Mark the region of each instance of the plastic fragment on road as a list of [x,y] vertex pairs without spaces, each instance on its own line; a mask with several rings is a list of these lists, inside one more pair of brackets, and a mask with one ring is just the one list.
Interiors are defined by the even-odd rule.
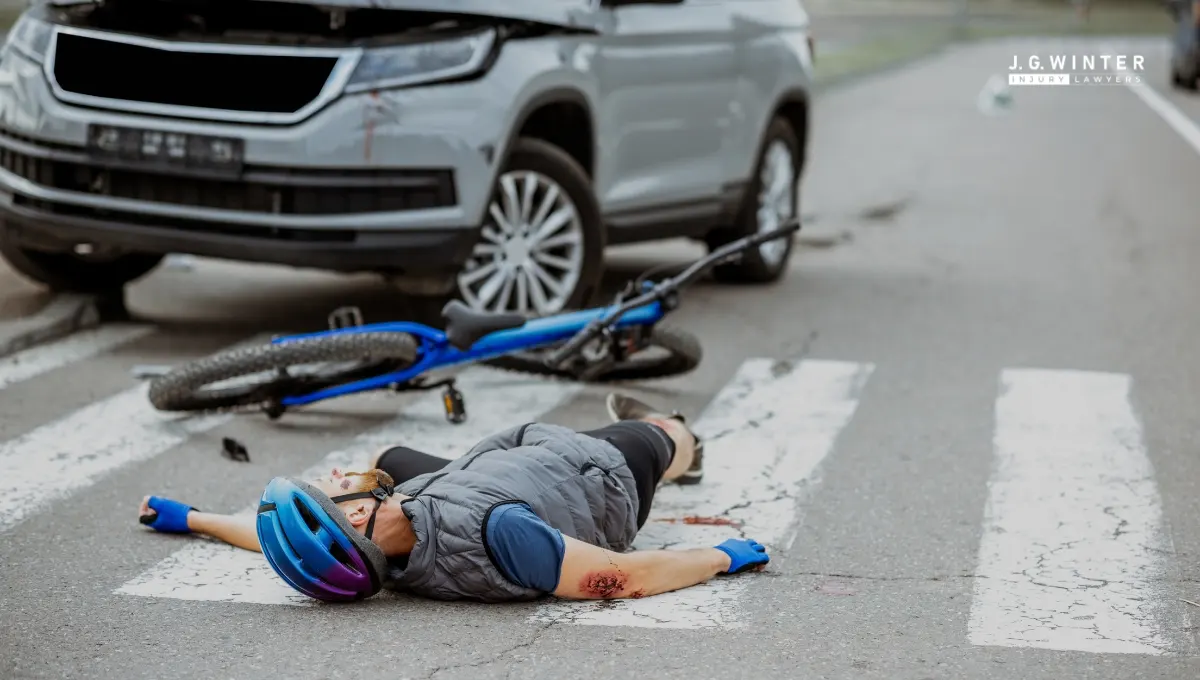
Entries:
[[225,436],[222,440],[222,452],[224,456],[232,460],[240,462],[250,462],[248,451],[242,443],[235,439]]
[[977,106],[981,112],[987,115],[998,115],[1007,113],[1012,108],[1013,100],[1011,89],[1005,78],[1000,75],[996,74],[989,78],[977,96]]

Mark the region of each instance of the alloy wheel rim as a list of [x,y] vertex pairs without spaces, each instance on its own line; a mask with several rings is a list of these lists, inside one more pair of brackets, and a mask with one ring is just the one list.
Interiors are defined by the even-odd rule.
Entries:
[[[796,180],[792,152],[786,143],[781,140],[775,140],[767,149],[760,171],[760,190],[758,198],[757,224],[759,233],[775,230],[794,217],[795,205]],[[760,255],[768,266],[774,267],[780,265],[786,253],[788,244],[786,237],[762,243],[759,247]]]
[[501,312],[532,313],[539,316],[563,311],[581,277],[584,259],[584,238],[583,225],[577,209],[564,189],[550,178],[540,173],[522,170],[502,174],[487,211],[480,238],[458,279],[459,291],[465,302],[474,309]]

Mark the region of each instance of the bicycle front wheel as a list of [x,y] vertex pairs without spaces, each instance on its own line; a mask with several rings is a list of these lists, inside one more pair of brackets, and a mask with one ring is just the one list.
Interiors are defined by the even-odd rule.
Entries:
[[[343,333],[228,350],[182,365],[152,381],[148,399],[157,410],[172,412],[214,411],[261,404],[268,401],[401,370],[416,361],[417,343],[411,335],[392,332]],[[221,387],[218,383],[265,374],[261,380],[246,380],[234,385]],[[317,364],[315,370],[291,373],[286,370]]]

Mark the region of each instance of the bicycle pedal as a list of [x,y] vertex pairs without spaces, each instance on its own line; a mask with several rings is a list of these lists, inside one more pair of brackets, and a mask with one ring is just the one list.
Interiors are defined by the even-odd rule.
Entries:
[[443,402],[446,415],[448,421],[455,424],[460,424],[466,420],[465,402],[462,393],[456,389],[453,385],[447,385],[443,393]]
[[285,413],[286,409],[279,400],[272,399],[260,404],[260,408],[265,415],[272,421],[278,420]]
[[355,306],[347,306],[338,308],[331,312],[327,318],[330,330],[337,330],[345,328],[356,327],[364,325],[361,309]]

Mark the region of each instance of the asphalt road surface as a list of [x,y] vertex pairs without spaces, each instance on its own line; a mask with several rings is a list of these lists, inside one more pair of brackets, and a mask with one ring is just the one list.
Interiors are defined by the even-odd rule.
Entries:
[[[0,363],[0,673],[3,677],[174,678],[330,677],[517,678],[1196,678],[1200,603],[1200,469],[1197,439],[1200,242],[1194,195],[1200,180],[1200,99],[1167,92],[1161,43],[1051,41],[969,47],[823,95],[816,106],[814,147],[804,188],[813,239],[782,284],[762,289],[697,285],[675,320],[703,337],[707,359],[693,375],[629,390],[699,417],[698,427],[713,436],[704,486],[666,489],[638,547],[709,545],[740,531],[771,545],[769,570],[633,603],[445,604],[387,595],[354,606],[311,606],[271,577],[259,557],[196,539],[155,534],[136,523],[136,505],[145,493],[167,494],[212,511],[246,512],[270,477],[358,461],[381,444],[402,442],[452,457],[491,430],[535,418],[580,427],[602,423],[604,390],[473,370],[463,377],[470,420],[457,428],[440,419],[435,394],[350,397],[270,422],[258,415],[171,420],[152,413],[129,369],[136,365],[179,362],[264,333],[318,327],[330,307],[357,302],[373,321],[402,314],[374,281],[207,262],[159,271],[129,291],[136,323],[87,333]],[[1014,88],[1012,107],[999,116],[981,113],[976,95],[1019,54],[1096,50],[1147,54],[1148,95],[1125,86]],[[693,244],[614,250],[615,276],[701,253]],[[252,460],[239,464],[219,454],[224,435],[244,442]],[[690,515],[728,519],[732,527],[681,524]]]

